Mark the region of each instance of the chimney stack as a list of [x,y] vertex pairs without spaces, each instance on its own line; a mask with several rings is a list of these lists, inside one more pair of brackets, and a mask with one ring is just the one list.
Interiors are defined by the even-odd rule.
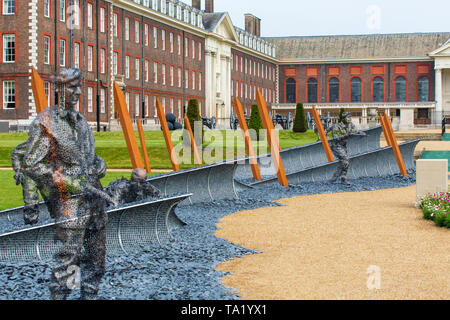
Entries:
[[214,13],[214,0],[205,0],[205,12],[208,13]]
[[262,36],[261,35],[261,19],[260,19],[255,16],[251,14],[245,14],[245,30],[250,33],[258,37]]
[[192,0],[192,7],[197,8],[195,9],[201,10],[201,0]]

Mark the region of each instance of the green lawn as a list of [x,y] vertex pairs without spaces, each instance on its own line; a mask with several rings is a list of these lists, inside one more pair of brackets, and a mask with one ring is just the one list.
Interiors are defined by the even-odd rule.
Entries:
[[[94,133],[96,140],[96,153],[106,161],[108,168],[132,168],[124,138],[122,132],[102,132],[100,133]],[[150,160],[151,167],[154,169],[162,169],[171,168],[171,164],[168,155],[164,138],[161,131],[149,131],[145,133],[146,144]],[[227,159],[231,159],[238,155],[245,155],[245,147],[240,131],[233,132],[239,138],[233,152],[226,153],[226,135],[233,131],[213,131],[212,133],[217,136],[215,141],[210,135],[205,136],[211,138],[202,145],[207,150],[222,145],[224,149],[223,153]],[[27,140],[27,133],[12,133],[8,134],[0,134],[0,167],[11,167],[10,155],[15,146]],[[280,130],[280,144],[283,149],[295,146],[311,143],[317,140],[316,136],[312,130],[305,133],[294,133],[289,130]],[[265,153],[268,151],[264,142],[262,145],[255,144],[254,146],[258,153]],[[193,164],[180,164],[181,168],[188,168],[193,167]],[[179,144],[175,140],[174,145]],[[140,147],[139,139],[137,138],[139,146]],[[214,151],[210,154],[215,155]]]

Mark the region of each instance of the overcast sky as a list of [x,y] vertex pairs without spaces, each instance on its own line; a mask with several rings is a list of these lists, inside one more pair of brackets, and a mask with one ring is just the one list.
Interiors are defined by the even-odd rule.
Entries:
[[339,0],[215,0],[215,12],[228,11],[235,26],[244,28],[244,13],[251,13],[261,19],[261,32],[263,37],[278,36],[326,35],[355,34],[391,33],[431,32],[450,32],[450,0],[445,0]]

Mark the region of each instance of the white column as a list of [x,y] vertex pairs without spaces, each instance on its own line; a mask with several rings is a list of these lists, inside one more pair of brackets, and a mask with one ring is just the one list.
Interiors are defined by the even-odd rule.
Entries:
[[435,72],[435,93],[436,107],[435,112],[436,110],[435,120],[435,124],[439,125],[442,121],[443,101],[443,90],[442,73],[442,69],[436,69]]

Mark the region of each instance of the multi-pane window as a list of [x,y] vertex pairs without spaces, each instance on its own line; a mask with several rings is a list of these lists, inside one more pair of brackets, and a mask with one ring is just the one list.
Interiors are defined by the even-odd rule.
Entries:
[[3,0],[3,15],[10,15],[15,14],[15,0]]
[[135,114],[138,118],[139,116],[140,112],[139,108],[140,110],[140,95],[141,94],[137,93],[135,95]]
[[397,77],[395,81],[395,91],[396,101],[401,102],[405,102],[407,98],[406,95],[407,95],[406,90],[407,92],[406,85],[406,78],[402,76],[398,77]]
[[119,14],[115,13],[113,15],[113,33],[115,37],[118,37],[118,15]]
[[198,44],[198,60],[201,61],[202,59],[202,44],[200,41]]
[[8,63],[15,62],[15,50],[16,52],[15,45],[15,34],[4,34],[3,37],[3,61],[4,63]]
[[192,85],[192,89],[195,90],[196,86],[196,72],[194,71],[192,71],[192,79],[191,77]]
[[384,102],[384,79],[381,77],[376,77],[373,81],[373,102]]
[[318,83],[317,79],[313,78],[310,78],[307,83],[307,99],[308,103],[317,103],[318,89]]
[[66,63],[66,42],[64,39],[60,39],[59,48],[59,65],[63,67],[65,67]]
[[169,36],[170,46],[170,52],[173,53],[174,51],[174,42],[173,33],[171,32]]
[[334,103],[339,102],[340,96],[340,83],[338,78],[334,77],[329,80],[329,89],[328,87],[329,93],[329,102]]
[[92,87],[88,87],[87,90],[87,98],[88,112],[93,112],[93,89]]
[[43,7],[44,13],[44,17],[45,17],[49,18],[50,16],[50,0],[44,0],[44,5],[43,3],[44,9]]
[[199,72],[198,77],[198,90],[201,91],[202,89],[202,79],[203,81],[202,77],[202,73],[200,72]]
[[179,55],[181,55],[181,35],[178,35],[177,38],[178,54]]
[[361,79],[358,77],[354,77],[351,81],[351,102],[361,102],[362,98],[362,86]]
[[145,112],[144,116],[147,118],[149,115],[149,96],[147,95],[146,94],[144,100],[145,108]]
[[6,80],[8,81],[3,81],[3,108],[6,109],[12,109],[16,107],[16,100],[15,85],[15,81],[11,80]]
[[113,69],[114,75],[117,75],[118,73],[118,52],[114,52],[113,55]]
[[162,84],[165,85],[166,85],[166,64],[162,64]]
[[155,49],[158,48],[158,30],[156,26],[154,27],[153,28],[153,33],[154,43],[154,47]]
[[153,71],[153,77],[155,85],[157,82],[158,84],[158,62],[154,62]]
[[195,54],[196,50],[195,46],[196,48],[195,44],[195,40],[190,41],[192,42],[191,49],[192,47],[192,59],[195,59]]
[[181,88],[182,86],[182,69],[180,68],[178,68],[178,75],[177,79],[178,83],[178,87]]
[[44,81],[44,89],[47,99],[48,106],[52,105],[51,104],[50,97],[51,99],[51,85],[49,81]]
[[80,68],[80,43],[76,42],[74,44],[74,68]]
[[162,50],[166,50],[166,32],[163,28],[161,31],[162,48]]
[[185,57],[188,57],[189,53],[189,49],[188,46],[189,48],[189,43],[188,38],[185,38]]
[[124,22],[124,26],[125,40],[127,40],[128,41],[130,37],[130,19],[127,17],[126,16]]
[[88,71],[93,72],[93,46],[90,45],[86,48],[88,48]]
[[80,25],[80,7],[79,0],[73,0],[73,6],[71,7],[69,7],[69,14],[73,14],[72,15],[71,19],[69,19],[73,25],[78,26]]
[[147,60],[145,60],[144,65],[145,81],[146,82],[150,81],[149,80],[149,61]]
[[135,79],[138,80],[140,79],[140,58],[136,58],[135,61],[135,72],[136,74]]
[[136,20],[135,21],[135,43],[139,43],[140,41],[140,22]]
[[100,71],[102,74],[106,73],[106,50],[103,48],[101,48],[100,53]]
[[172,98],[170,98],[170,111],[173,115],[174,111],[174,99]]
[[189,87],[189,80],[188,82],[189,76],[189,71],[187,70],[185,70],[185,88],[188,89]]
[[157,96],[153,96],[153,105],[154,113],[154,117],[157,117],[157,112],[156,108],[157,102]]
[[297,91],[296,83],[295,79],[292,78],[288,78],[286,82],[286,103],[295,103],[297,102],[296,97],[296,89]]
[[149,45],[149,26],[148,24],[144,24],[144,45],[147,46]]
[[130,57],[127,55],[125,58],[125,76],[128,80],[130,77]]
[[104,7],[100,7],[100,32],[104,33],[105,32],[106,18],[106,11]]
[[44,45],[43,52],[44,60],[44,64],[50,64],[50,56],[51,40],[50,36],[44,36]]
[[429,89],[429,79],[425,76],[423,76],[418,79],[418,101],[423,102],[428,101],[430,100]]
[[87,6],[87,27],[90,29],[94,28],[93,27],[93,5],[90,3],[88,3]]
[[65,21],[66,7],[66,0],[59,0],[59,20],[61,21]]
[[170,86],[174,86],[174,67],[172,66],[170,66]]
[[130,101],[130,96],[129,92],[126,92],[125,94],[125,98],[128,111],[129,111]]
[[100,112],[102,113],[106,113],[106,90],[102,88],[101,90],[100,88]]

